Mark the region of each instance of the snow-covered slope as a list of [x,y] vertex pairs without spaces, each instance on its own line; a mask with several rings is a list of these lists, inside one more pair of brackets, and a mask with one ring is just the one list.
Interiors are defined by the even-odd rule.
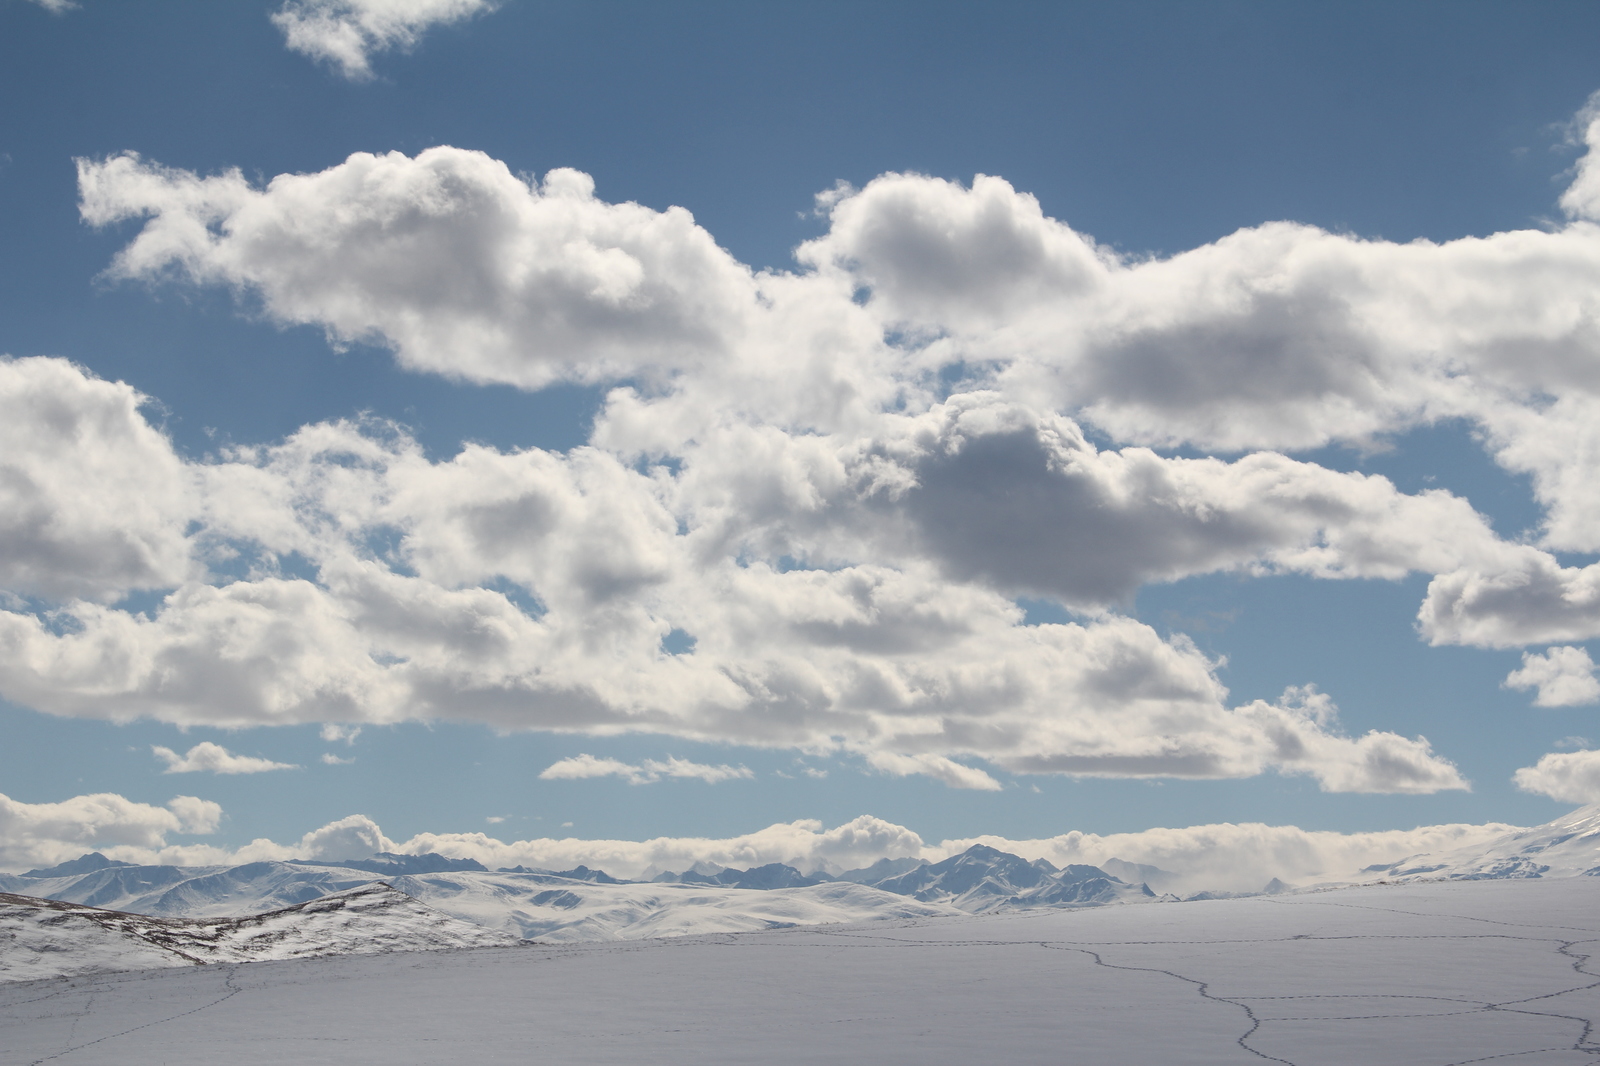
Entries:
[[1293,895],[1152,906],[1060,909],[621,943],[575,944],[379,957],[331,957],[0,985],[0,1066],[214,1066],[275,1066],[303,1062],[390,1066],[395,1063],[580,1063],[591,1066],[867,1063],[882,1066],[1006,1063],[1181,1064],[1185,1066],[1449,1066],[1468,1062],[1565,1066],[1596,1061],[1600,981],[1590,957],[1600,936],[1600,877],[1367,886]]
[[688,883],[598,883],[538,874],[420,874],[391,880],[395,887],[444,912],[529,939],[548,941],[620,940],[748,931],[789,926],[953,916],[963,912],[948,905],[924,902],[854,883],[832,882],[792,889],[756,890]]
[[1412,856],[1392,864],[1367,868],[1368,875],[1387,880],[1407,880],[1423,878],[1466,880],[1579,876],[1600,876],[1600,804],[1586,806],[1540,826],[1511,832],[1487,845],[1428,855]]
[[243,918],[203,919],[160,918],[11,894],[0,894],[0,980],[27,980],[124,970],[346,954],[367,954],[513,945],[520,942],[514,937],[448,916],[383,883],[374,882],[291,907]]

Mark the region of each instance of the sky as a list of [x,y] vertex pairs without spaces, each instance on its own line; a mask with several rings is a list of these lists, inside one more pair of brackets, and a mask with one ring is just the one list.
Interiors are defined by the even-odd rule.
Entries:
[[1449,826],[1533,825],[1600,797],[1600,492],[1589,472],[1600,457],[1600,103],[1599,13],[1590,4],[682,4],[355,0],[130,3],[0,0],[0,867],[22,869],[98,848],[125,858],[200,862],[394,848],[489,856],[574,861],[659,837],[670,856],[743,854],[727,840],[782,838],[772,855],[863,858],[968,837],[1016,841],[1263,823],[1328,841]]

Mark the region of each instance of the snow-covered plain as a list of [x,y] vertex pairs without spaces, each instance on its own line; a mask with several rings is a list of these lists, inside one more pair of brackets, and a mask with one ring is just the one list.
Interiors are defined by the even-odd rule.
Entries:
[[1588,962],[1600,941],[1600,878],[1575,878],[1377,885],[1284,896],[1069,910],[1044,910],[637,941],[320,958],[95,976],[0,985],[0,1066],[115,1062],[120,1066],[201,1064],[518,1062],[653,1063],[1227,1063],[1285,1062],[1301,1066],[1441,1066],[1489,1061],[1540,1064],[1589,1063],[1600,1050],[1592,1024],[1600,1015],[1600,978]]

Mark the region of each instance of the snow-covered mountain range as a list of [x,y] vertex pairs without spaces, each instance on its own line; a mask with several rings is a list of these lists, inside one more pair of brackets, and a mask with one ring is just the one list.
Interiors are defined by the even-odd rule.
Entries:
[[[93,853],[52,868],[0,876],[0,921],[0,979],[222,961],[540,941],[610,941],[809,926],[1172,900],[1147,885],[1169,874],[1157,868],[1112,860],[1104,867],[1030,861],[983,844],[936,863],[896,858],[832,876],[775,863],[742,871],[705,863],[646,882],[621,880],[583,866],[568,871],[490,870],[470,859],[388,854],[338,861],[261,862],[219,867],[138,866]],[[1600,875],[1600,804],[1531,829],[1514,831],[1485,847],[1410,857],[1363,871],[1373,881],[1521,879]],[[1263,892],[1290,890],[1276,879]],[[1218,898],[1232,893],[1201,893],[1191,899]]]
[[127,970],[310,957],[518,945],[518,938],[443,914],[378,881],[289,907],[247,917],[199,919],[162,918],[11,894],[0,894],[0,981],[29,980]]
[[923,918],[1021,908],[1102,905],[1155,899],[1148,887],[1127,884],[1090,865],[1059,869],[1042,860],[1031,862],[980,844],[939,863],[887,861],[837,877],[806,875],[780,863],[739,871],[704,864],[648,882],[623,881],[584,867],[558,872],[512,869],[489,871],[476,862],[439,857],[386,855],[340,862],[259,862],[230,867],[136,866],[91,854],[53,868],[0,877],[0,890],[150,916],[198,919],[278,910],[382,880],[387,885],[448,915],[521,938],[549,941],[612,940],[890,919]]

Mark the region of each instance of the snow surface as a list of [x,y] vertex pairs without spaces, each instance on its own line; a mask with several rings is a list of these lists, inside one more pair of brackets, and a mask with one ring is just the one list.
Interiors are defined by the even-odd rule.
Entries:
[[1247,899],[992,914],[639,941],[293,960],[0,985],[0,1066],[113,1063],[123,1066],[313,1063],[778,1063],[1289,1063],[1298,1066],[1441,1066],[1488,1061],[1548,1065],[1590,1062],[1599,1050],[1600,982],[1589,956],[1600,943],[1600,877],[1395,884]]
[[160,918],[0,893],[0,981],[21,981],[113,971],[306,957],[512,945],[517,939],[443,914],[380,882],[328,895],[294,907],[244,918],[206,919]]

